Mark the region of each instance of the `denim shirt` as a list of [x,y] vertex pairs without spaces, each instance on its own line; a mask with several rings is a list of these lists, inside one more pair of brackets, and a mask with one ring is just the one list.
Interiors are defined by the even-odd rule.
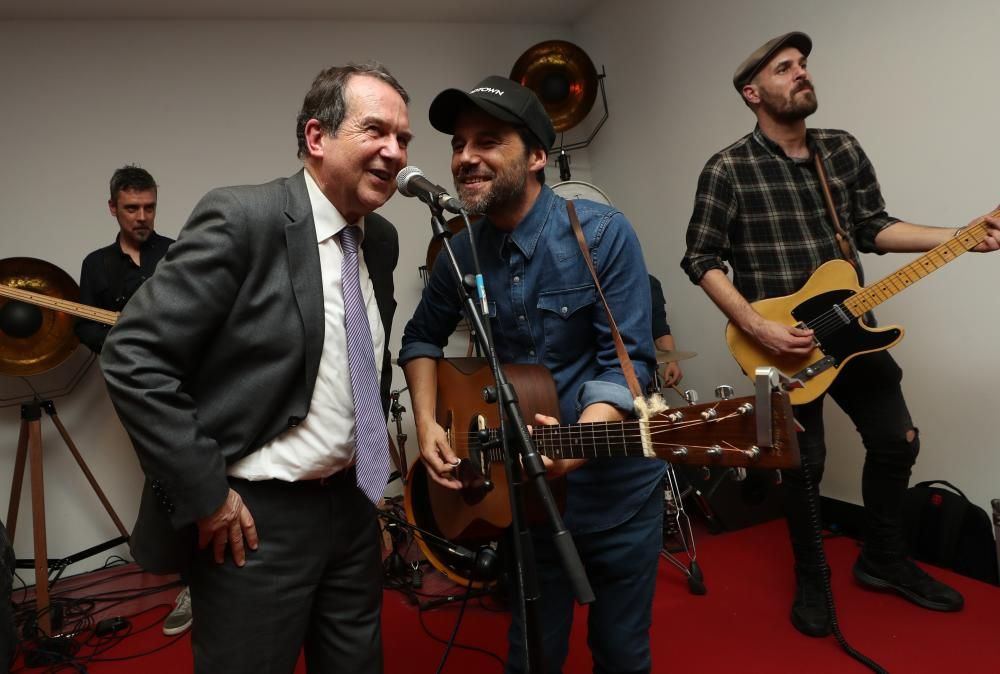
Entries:
[[[622,372],[604,310],[571,228],[564,200],[546,186],[530,211],[512,233],[501,232],[486,219],[473,223],[489,306],[490,324],[500,362],[541,364],[551,372],[556,385],[562,423],[574,423],[585,407],[602,401],[632,415],[633,401]],[[651,329],[649,283],[638,239],[626,218],[616,209],[585,200],[574,202],[604,293],[644,391],[655,366]],[[570,473],[565,522],[574,533],[605,531],[631,518],[659,484],[667,466],[658,460],[637,458],[599,458]],[[443,254],[435,264],[417,310],[404,330],[399,365],[418,357],[441,358],[448,338],[461,318],[461,306]],[[451,240],[462,273],[473,273],[468,232],[463,230]]]

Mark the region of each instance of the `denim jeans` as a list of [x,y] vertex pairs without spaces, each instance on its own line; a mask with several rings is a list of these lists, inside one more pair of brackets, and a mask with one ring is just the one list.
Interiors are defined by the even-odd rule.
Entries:
[[[588,642],[593,658],[593,671],[598,674],[616,674],[647,673],[651,671],[650,639],[649,635],[660,551],[662,546],[663,496],[661,489],[654,489],[647,501],[635,515],[620,526],[601,532],[574,535],[574,540],[597,600],[588,607]],[[560,674],[567,655],[575,601],[571,587],[549,536],[536,536],[534,542],[541,591],[540,610],[545,674]],[[515,610],[509,634],[510,649],[506,669],[507,674],[524,672],[526,656],[521,647],[523,628]]]
[[[902,507],[909,480],[919,449],[919,437],[911,419],[901,389],[902,371],[887,351],[881,351],[857,357],[845,366],[827,392],[852,420],[861,436],[866,452],[862,478],[862,494],[865,510],[865,554],[881,559],[898,558],[906,554],[902,528]],[[798,435],[803,464],[802,471],[787,471],[784,476],[785,503],[788,526],[796,561],[800,565],[814,565],[819,563],[809,516],[806,483],[801,472],[809,469],[816,492],[822,478],[826,454],[823,419],[824,395],[812,402],[794,408],[795,417],[806,429]],[[908,441],[907,434],[912,431],[914,437]]]

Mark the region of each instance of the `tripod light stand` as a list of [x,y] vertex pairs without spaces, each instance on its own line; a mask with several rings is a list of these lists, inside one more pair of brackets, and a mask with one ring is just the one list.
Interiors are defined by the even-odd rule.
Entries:
[[[15,537],[19,507],[26,466],[30,466],[32,522],[35,555],[33,560],[17,560],[18,568],[35,568],[37,623],[43,634],[51,634],[53,628],[49,597],[50,573],[57,579],[70,564],[116,546],[128,540],[129,533],[114,510],[57,414],[53,401],[37,393],[32,387],[32,399],[21,404],[20,426],[6,524],[11,542]],[[52,370],[71,356],[78,344],[73,328],[73,318],[60,311],[41,311],[38,306],[52,307],[53,297],[71,307],[79,293],[75,282],[59,268],[44,261],[30,258],[10,258],[0,261],[0,296],[11,300],[0,304],[0,375],[23,378]],[[120,534],[114,539],[62,559],[49,559],[47,548],[41,418],[42,410],[49,417]],[[94,357],[90,356],[69,388],[73,386],[83,370],[92,363]],[[16,299],[10,295],[18,291]]]

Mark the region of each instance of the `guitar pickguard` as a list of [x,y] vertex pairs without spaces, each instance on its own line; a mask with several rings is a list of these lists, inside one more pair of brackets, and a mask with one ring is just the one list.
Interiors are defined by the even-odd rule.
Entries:
[[[832,363],[817,365],[817,373],[829,367],[840,367],[851,357],[860,353],[881,350],[887,348],[900,338],[901,331],[897,328],[874,331],[864,326],[859,320],[846,313],[838,314],[832,309],[856,293],[849,289],[839,289],[818,294],[798,304],[790,313],[799,323],[814,325],[819,350],[832,359]],[[816,325],[818,317],[829,314],[822,319],[823,326]]]

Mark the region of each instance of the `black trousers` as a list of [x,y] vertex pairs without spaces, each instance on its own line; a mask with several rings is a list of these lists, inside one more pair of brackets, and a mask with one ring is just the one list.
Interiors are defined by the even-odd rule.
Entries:
[[[862,477],[862,494],[865,510],[865,554],[882,559],[892,559],[906,554],[902,528],[902,505],[919,448],[919,437],[914,427],[901,390],[902,371],[887,351],[858,356],[845,366],[827,392],[852,420],[861,436],[866,453]],[[803,472],[809,469],[817,492],[823,473],[827,453],[823,420],[824,395],[813,402],[793,408],[795,417],[806,429],[798,435],[803,464],[802,471],[786,471],[783,478],[788,526],[796,561],[799,565],[813,565],[819,562],[811,530],[806,483]],[[911,441],[906,436],[911,430],[915,434]]]
[[258,550],[248,552],[246,565],[240,569],[228,556],[224,564],[215,564],[210,548],[199,552],[190,571],[193,618],[192,636],[195,671],[204,674],[291,674],[303,646],[308,672],[376,674],[383,670],[380,618],[382,595],[382,575],[378,526],[375,509],[355,484],[352,470],[322,483],[318,481],[291,483],[274,480],[252,482],[230,478],[230,486],[238,492],[254,518],[260,540]]

